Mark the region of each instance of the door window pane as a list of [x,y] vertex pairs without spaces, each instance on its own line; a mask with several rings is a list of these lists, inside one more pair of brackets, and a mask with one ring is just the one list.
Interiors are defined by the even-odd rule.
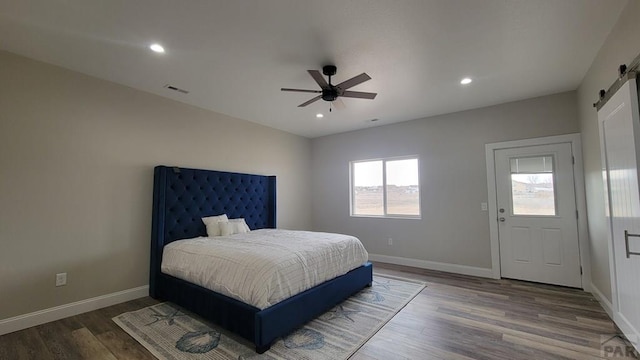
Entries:
[[418,159],[407,159],[403,160],[390,160],[386,162],[387,210],[387,214],[398,215],[420,215],[419,202],[418,162]]
[[358,215],[384,215],[384,211],[383,178],[382,161],[369,161],[353,163],[353,214]]
[[556,215],[553,156],[543,156],[539,157],[510,158],[511,172],[512,207],[514,215]]

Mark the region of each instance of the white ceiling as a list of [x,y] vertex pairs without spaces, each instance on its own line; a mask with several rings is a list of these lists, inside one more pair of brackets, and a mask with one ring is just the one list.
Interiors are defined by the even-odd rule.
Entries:
[[[312,138],[351,130],[414,119],[576,89],[628,0],[322,0],[189,0],[0,0],[0,48],[12,52],[225,114]],[[329,103],[318,101],[304,108],[296,107],[314,94],[280,92],[281,87],[312,89],[318,87],[305,70],[320,69],[325,63],[338,66],[335,84],[364,72],[373,79],[350,90],[378,92],[376,100],[343,99],[347,109],[328,112]],[[162,43],[168,52],[160,55],[149,51],[148,46],[154,42]],[[165,89],[166,83],[191,91],[188,96]],[[458,81],[467,75],[474,78],[472,85],[461,86]],[[325,115],[321,120],[314,117],[319,111]]]

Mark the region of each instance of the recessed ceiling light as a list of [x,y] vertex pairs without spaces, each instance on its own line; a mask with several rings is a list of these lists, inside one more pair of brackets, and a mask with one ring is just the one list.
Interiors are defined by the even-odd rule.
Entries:
[[315,115],[317,116],[315,117],[319,118],[323,118],[325,116],[321,113],[319,113]]
[[164,53],[165,51],[164,47],[159,44],[155,43],[149,46],[149,48],[153,51],[157,53]]
[[467,77],[468,78],[463,78],[460,82],[460,84],[465,85],[470,84],[472,81],[472,79]]

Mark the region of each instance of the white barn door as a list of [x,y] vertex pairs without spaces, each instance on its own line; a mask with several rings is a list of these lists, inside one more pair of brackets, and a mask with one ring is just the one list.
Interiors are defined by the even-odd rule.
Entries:
[[638,111],[638,97],[635,79],[631,79],[618,90],[615,94],[598,112],[602,159],[604,170],[603,174],[608,202],[607,213],[609,217],[610,229],[610,242],[612,277],[614,284],[614,320],[625,334],[637,347],[640,325],[640,196],[638,178],[638,165],[640,146],[640,119]]

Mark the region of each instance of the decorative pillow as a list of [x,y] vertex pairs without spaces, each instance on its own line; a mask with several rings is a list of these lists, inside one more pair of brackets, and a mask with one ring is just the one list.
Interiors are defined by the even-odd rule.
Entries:
[[234,234],[246,233],[250,231],[250,230],[243,217],[236,219],[230,219],[226,222],[221,222],[219,223],[221,231],[221,236],[226,236]]
[[221,214],[223,215],[201,218],[206,227],[208,237],[221,236],[221,228],[219,224],[229,222],[228,218],[226,214]]
[[236,219],[232,219],[228,221],[234,223],[235,223],[236,229],[236,233],[246,233],[251,231],[246,222],[244,218],[238,218]]
[[[243,219],[242,224],[237,226],[239,226],[239,233],[247,233],[251,231],[251,230]],[[241,229],[240,227],[241,225]]]
[[226,222],[220,222],[219,225],[220,225],[221,233],[222,236],[226,236],[234,234],[235,232],[234,233],[235,228],[236,228],[234,223]]

